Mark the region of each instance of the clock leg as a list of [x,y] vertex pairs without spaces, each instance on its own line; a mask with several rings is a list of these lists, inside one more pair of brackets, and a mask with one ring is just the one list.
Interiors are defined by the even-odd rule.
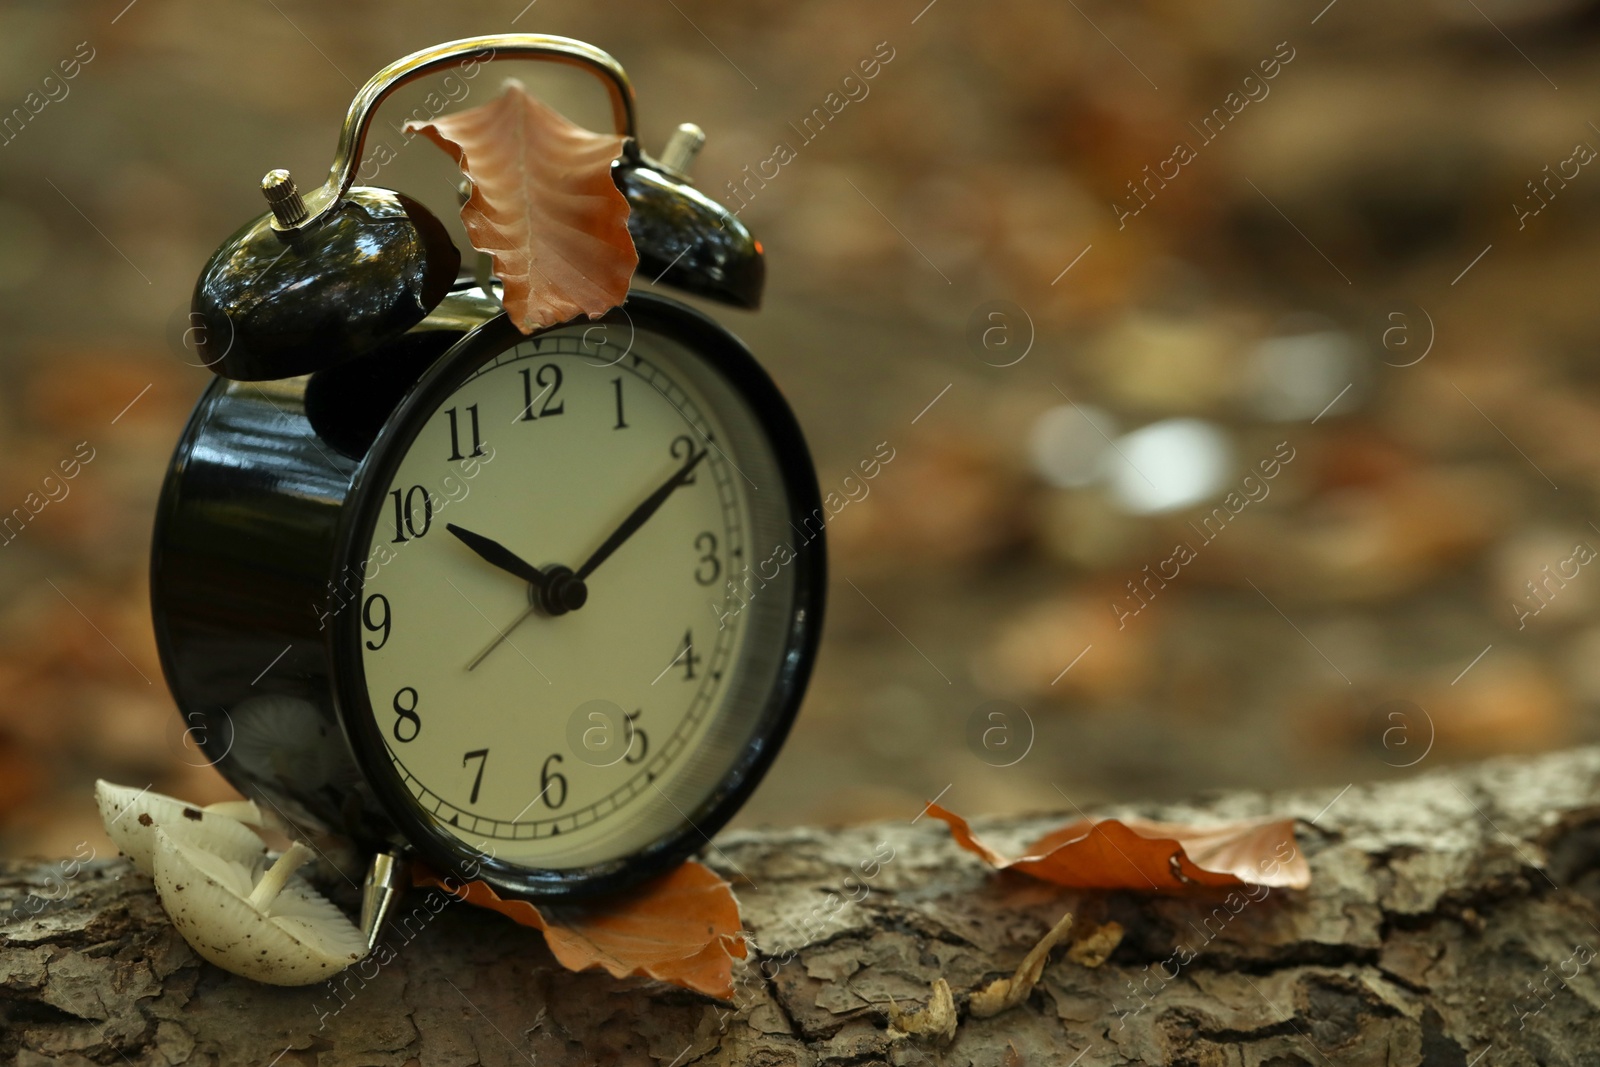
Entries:
[[365,938],[369,953],[375,948],[395,903],[405,888],[405,867],[399,856],[393,853],[378,853],[372,858],[363,888],[360,929]]

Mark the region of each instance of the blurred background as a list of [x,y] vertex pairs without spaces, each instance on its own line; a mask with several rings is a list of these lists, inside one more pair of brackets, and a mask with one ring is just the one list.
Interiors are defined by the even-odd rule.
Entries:
[[[386,62],[447,38],[514,30],[574,35],[612,52],[634,77],[646,147],[655,152],[678,121],[697,121],[710,137],[695,171],[702,190],[738,208],[729,188],[786,144],[794,155],[740,209],[769,253],[769,299],[760,313],[714,312],[750,343],[790,398],[811,440],[825,493],[886,444],[895,456],[829,526],[834,571],[827,639],[797,730],[740,824],[910,818],[932,797],[963,813],[1056,809],[1233,787],[1344,786],[1498,753],[1568,746],[1600,734],[1600,427],[1600,307],[1592,291],[1600,239],[1599,109],[1600,5],[1579,0],[1176,2],[643,0],[601,6],[570,0],[465,4],[118,1],[8,4],[0,20],[0,514],[29,514],[0,535],[0,852],[63,854],[100,835],[89,786],[97,775],[206,801],[229,793],[187,742],[159,672],[148,617],[146,572],[154,499],[188,410],[210,377],[182,342],[191,285],[213,247],[263,208],[256,184],[269,167],[320,177],[355,88]],[[494,64],[461,106],[485,102],[511,73],[579,122],[605,128],[603,94],[576,72]],[[401,150],[380,177],[455,222],[447,157],[388,131]],[[396,125],[437,86],[420,82],[386,107]],[[821,107],[829,121],[808,139],[802,121]]]

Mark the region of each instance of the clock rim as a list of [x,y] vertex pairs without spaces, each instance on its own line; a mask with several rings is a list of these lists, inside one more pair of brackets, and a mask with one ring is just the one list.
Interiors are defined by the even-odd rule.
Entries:
[[[739,810],[770,769],[797,716],[819,648],[826,594],[825,530],[819,528],[815,537],[793,547],[794,588],[778,676],[745,750],[709,796],[675,828],[629,856],[569,869],[538,868],[482,855],[455,836],[430,824],[393,769],[365,684],[359,610],[344,610],[325,636],[335,714],[367,788],[412,851],[439,872],[488,883],[500,893],[539,899],[586,898],[621,891],[675,866],[702,848]],[[521,334],[504,311],[462,335],[412,387],[386,421],[355,472],[336,534],[330,578],[353,573],[362,577],[355,605],[365,600],[363,566],[370,554],[364,532],[373,529],[391,481],[424,423],[449,396],[484,365],[524,339],[590,321],[581,316],[528,335]],[[772,452],[784,484],[791,517],[823,513],[819,483],[800,426],[779,388],[740,339],[712,318],[680,301],[636,288],[621,306],[595,322],[650,328],[679,343],[730,386],[751,411]]]

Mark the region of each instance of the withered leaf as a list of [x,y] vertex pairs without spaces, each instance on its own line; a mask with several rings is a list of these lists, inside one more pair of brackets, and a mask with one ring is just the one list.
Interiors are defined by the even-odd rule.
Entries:
[[455,159],[472,183],[472,194],[460,212],[473,247],[491,255],[504,286],[503,303],[513,322],[524,334],[583,315],[595,319],[623,301],[639,259],[627,227],[629,203],[612,181],[611,165],[620,152],[625,138],[586,131],[528,94],[518,81],[508,80],[501,95],[485,105],[430,120],[407,122],[405,129],[421,132]]
[[1102,966],[1120,944],[1125,932],[1121,924],[1113,921],[1096,927],[1068,947],[1067,958],[1086,968],[1093,969]]
[[648,977],[723,999],[733,997],[732,960],[746,955],[738,906],[728,883],[702,864],[687,861],[671,872],[623,896],[592,905],[541,909],[528,901],[503,899],[483,882],[447,882],[420,863],[413,868],[414,884],[439,887],[474,905],[496,911],[525,926],[541,930],[556,960],[572,972],[601,967],[614,977]]
[[1203,827],[1136,819],[1078,820],[1049,833],[1030,844],[1021,858],[1009,859],[978,839],[963,818],[935,804],[927,812],[950,825],[953,838],[963,847],[979,855],[996,868],[1015,870],[1066,887],[1183,893],[1213,887],[1252,885],[1302,889],[1310,885],[1310,870],[1296,843],[1293,819],[1241,821]]
[[894,1004],[890,1006],[888,1035],[893,1040],[903,1040],[909,1037],[928,1037],[941,1044],[947,1044],[954,1038],[958,1021],[953,995],[946,979],[940,976],[932,982],[928,1003],[920,1009],[905,1010]]
[[1012,976],[998,978],[981,989],[974,991],[969,999],[969,1010],[974,1018],[988,1018],[1007,1010],[1026,999],[1038,981],[1048,960],[1049,953],[1070,931],[1074,916],[1068,911],[1027,954]]

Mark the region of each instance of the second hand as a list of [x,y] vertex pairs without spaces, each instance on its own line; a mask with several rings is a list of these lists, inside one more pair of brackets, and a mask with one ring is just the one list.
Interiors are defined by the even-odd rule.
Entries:
[[466,667],[466,671],[472,671],[492,652],[508,639],[511,633],[535,611],[535,605],[530,604],[526,610],[509,626],[498,634],[497,638],[478,654]]

